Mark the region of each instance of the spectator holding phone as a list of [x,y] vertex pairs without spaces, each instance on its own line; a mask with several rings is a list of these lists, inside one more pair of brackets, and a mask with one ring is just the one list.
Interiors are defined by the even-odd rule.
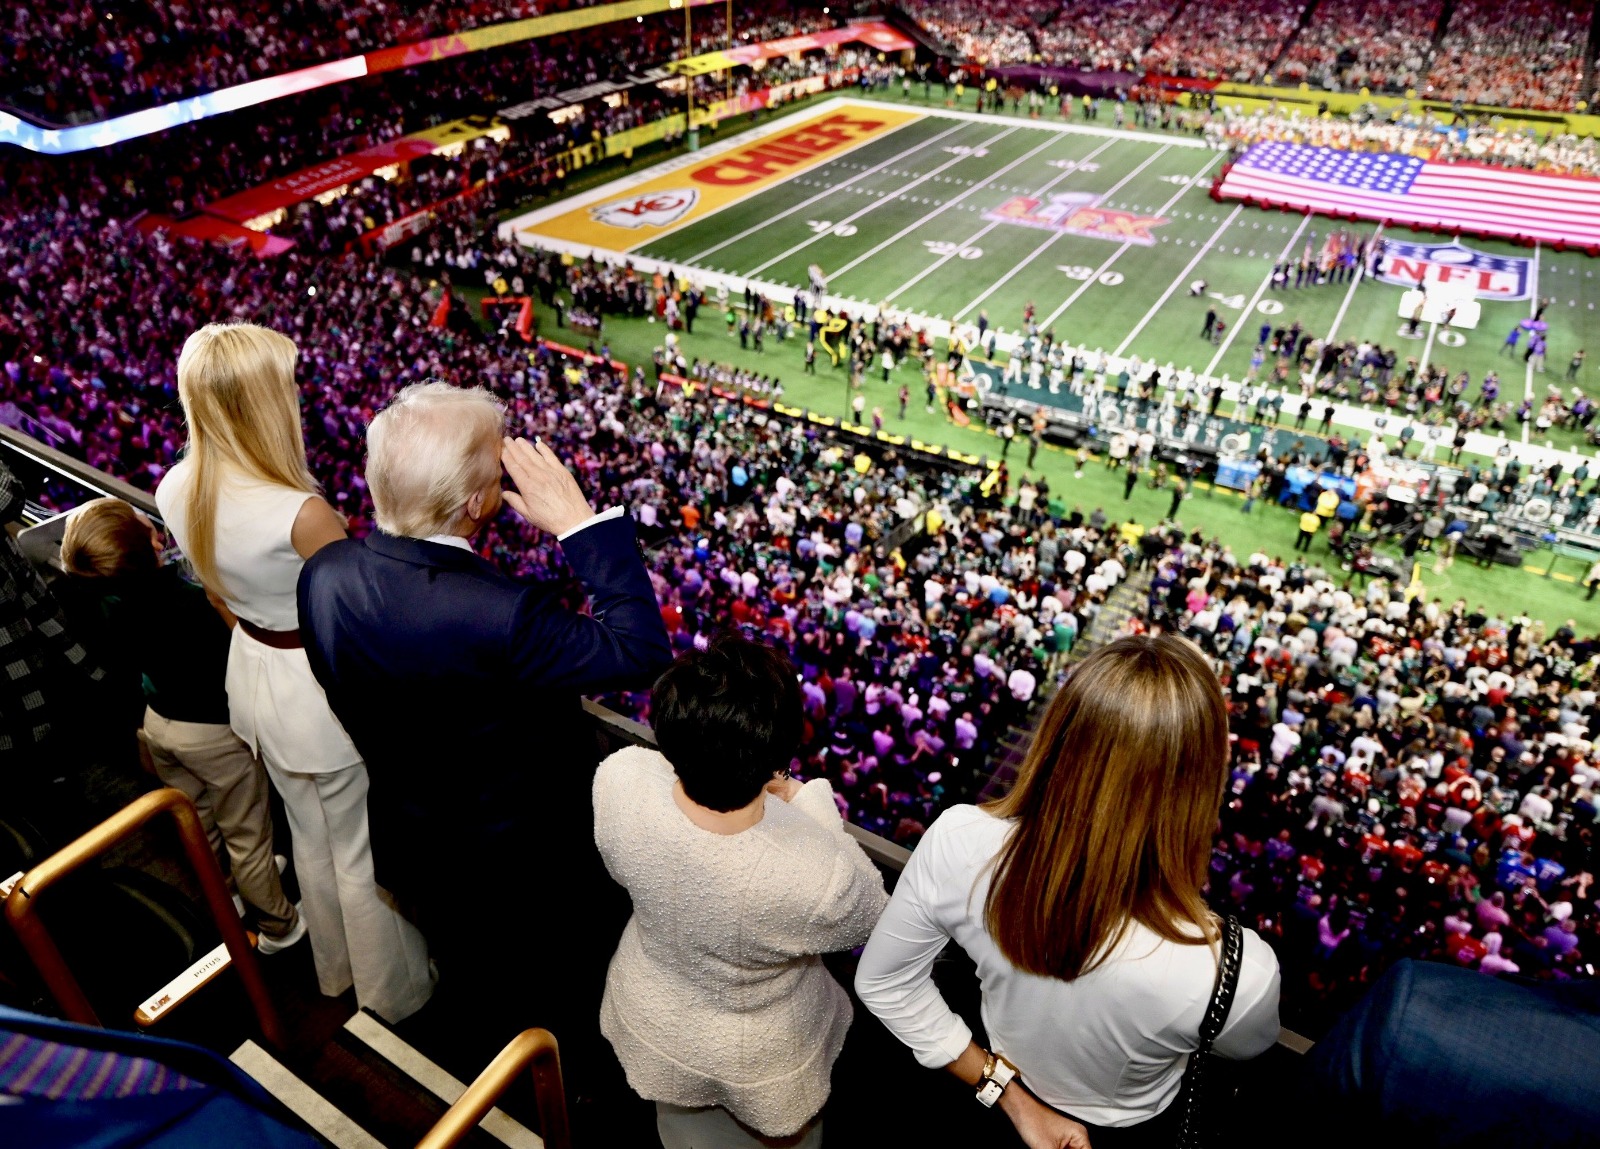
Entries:
[[657,1103],[659,1133],[667,1149],[709,1146],[820,1146],[822,1104],[851,1020],[849,997],[824,968],[819,954],[857,946],[867,937],[887,901],[881,876],[844,829],[829,781],[786,777],[802,731],[802,695],[795,669],[781,652],[730,633],[682,656],[655,685],[651,703],[660,750],[626,748],[602,762],[594,783],[596,839],[609,870],[632,895],[634,910],[610,966],[600,1022],[636,1091]]
[[[1113,642],[1082,661],[1047,709],[1016,784],[1006,797],[983,807],[953,806],[935,821],[915,851],[861,960],[855,986],[864,1004],[930,1068],[943,1067],[979,1090],[979,1101],[1002,1108],[1031,1149],[1173,1144],[1175,1100],[1217,979],[1219,924],[1200,896],[1229,761],[1227,710],[1216,676],[1196,646],[1173,636],[1134,636]],[[1236,997],[1213,1050],[1224,1057],[1252,1058],[1277,1040],[1279,977],[1274,954],[1253,931],[1245,930]],[[944,1001],[931,978],[932,965],[949,940],[957,941],[978,966],[988,1051]]]

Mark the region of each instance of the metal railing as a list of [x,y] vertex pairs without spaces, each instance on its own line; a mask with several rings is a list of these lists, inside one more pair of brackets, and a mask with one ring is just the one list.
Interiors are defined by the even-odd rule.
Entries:
[[179,790],[168,788],[149,792],[25,872],[5,901],[5,915],[53,998],[69,1021],[98,1027],[104,1025],[37,912],[39,900],[49,888],[113,849],[153,820],[163,816],[172,818],[186,857],[200,883],[206,905],[246,991],[264,1039],[274,1047],[283,1047],[283,1032],[251,946],[235,910],[218,863],[192,801]]
[[417,1145],[417,1149],[449,1149],[465,1139],[525,1070],[531,1070],[540,1122],[540,1134],[547,1149],[570,1149],[571,1141],[557,1041],[549,1031],[535,1027],[522,1032],[512,1039]]

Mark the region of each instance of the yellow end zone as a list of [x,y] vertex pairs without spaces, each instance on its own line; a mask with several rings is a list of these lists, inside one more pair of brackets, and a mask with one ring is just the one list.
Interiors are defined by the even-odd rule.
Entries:
[[530,222],[517,229],[522,233],[618,252],[638,247],[815,167],[921,117],[919,112],[883,106],[848,104],[802,120],[775,125],[770,134],[754,139],[747,134],[723,148],[714,148],[672,166],[673,170],[644,180],[583,197],[583,205]]

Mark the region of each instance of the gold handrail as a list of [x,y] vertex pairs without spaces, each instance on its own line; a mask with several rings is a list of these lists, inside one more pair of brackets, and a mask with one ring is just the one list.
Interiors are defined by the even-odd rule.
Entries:
[[491,1062],[418,1144],[416,1149],[450,1149],[466,1137],[490,1111],[525,1068],[531,1067],[541,1127],[539,1131],[547,1149],[570,1149],[571,1144],[557,1041],[546,1029],[534,1028],[519,1033]]
[[35,910],[43,891],[116,846],[163,813],[172,817],[188,861],[200,882],[207,906],[245,988],[265,1040],[277,1048],[284,1046],[281,1027],[256,961],[256,955],[237,916],[219,866],[192,801],[178,789],[167,788],[147,793],[27,871],[5,901],[5,915],[66,1018],[80,1024],[104,1026]]

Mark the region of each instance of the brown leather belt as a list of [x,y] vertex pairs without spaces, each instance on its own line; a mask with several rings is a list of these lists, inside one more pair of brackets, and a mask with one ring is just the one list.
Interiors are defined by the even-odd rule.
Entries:
[[276,631],[264,629],[239,617],[238,624],[241,629],[254,640],[272,648],[286,650],[303,648],[303,642],[300,630]]

